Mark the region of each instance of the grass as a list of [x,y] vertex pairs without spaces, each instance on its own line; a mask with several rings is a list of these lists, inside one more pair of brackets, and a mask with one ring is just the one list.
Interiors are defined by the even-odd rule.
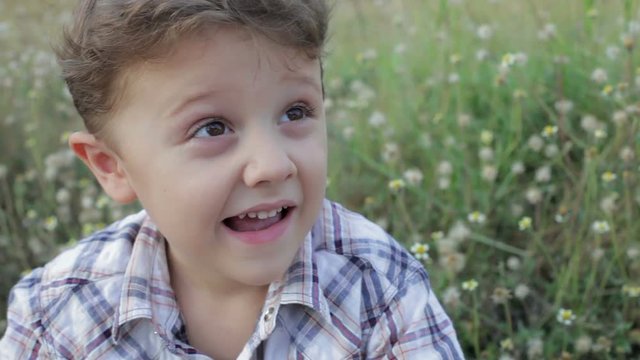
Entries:
[[[416,243],[429,245],[429,260],[424,260],[436,292],[452,318],[468,358],[533,358],[626,359],[640,357],[640,224],[640,160],[640,65],[637,53],[640,39],[640,6],[635,1],[468,0],[344,0],[336,5],[325,67],[330,140],[329,197],[367,215],[410,248]],[[41,35],[57,32],[72,0],[33,3],[3,2],[0,9],[0,78],[0,299],[0,314],[4,314],[6,294],[22,272],[46,261],[66,245],[128,211],[105,198],[80,162],[71,160],[64,144],[64,133],[81,126],[59,76],[48,45],[54,40]]]

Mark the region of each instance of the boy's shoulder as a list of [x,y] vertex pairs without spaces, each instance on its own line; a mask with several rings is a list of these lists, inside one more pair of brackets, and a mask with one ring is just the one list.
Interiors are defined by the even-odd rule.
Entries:
[[32,271],[14,286],[9,301],[14,312],[23,314],[44,328],[56,329],[56,326],[80,326],[77,320],[83,316],[74,310],[95,306],[96,313],[88,313],[89,317],[96,316],[108,317],[119,300],[125,271],[130,259],[134,241],[147,215],[143,210],[136,214],[128,216],[88,236],[62,252],[43,266]]
[[[399,292],[415,278],[419,281],[428,281],[428,277],[423,265],[408,252],[405,247],[379,226],[360,214],[350,210],[335,202],[326,201],[322,212],[321,225],[316,224],[314,240],[314,249],[316,260],[321,268],[331,275],[335,280],[335,271],[346,273],[348,268],[358,269],[365,281],[374,278],[381,281],[380,285],[387,294],[391,294]],[[342,270],[335,270],[341,267],[336,264],[342,264]]]
[[124,274],[132,251],[134,241],[141,228],[142,224],[147,217],[146,212],[141,211],[115,222],[104,228],[84,238],[71,247],[65,250],[43,266],[41,276],[41,285],[46,288],[56,288],[66,284],[76,286],[82,283],[99,281]]

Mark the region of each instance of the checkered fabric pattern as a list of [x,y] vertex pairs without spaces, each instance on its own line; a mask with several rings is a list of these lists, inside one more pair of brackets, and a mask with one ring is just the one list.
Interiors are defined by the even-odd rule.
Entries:
[[[463,359],[462,353],[451,322],[430,288],[428,276],[422,265],[380,228],[363,217],[329,201],[325,201],[321,214],[283,279],[270,285],[262,315],[238,359]],[[164,239],[143,210],[81,241],[42,268],[36,269],[13,288],[9,298],[8,329],[0,341],[0,359],[210,359],[189,345],[186,332],[169,278]]]

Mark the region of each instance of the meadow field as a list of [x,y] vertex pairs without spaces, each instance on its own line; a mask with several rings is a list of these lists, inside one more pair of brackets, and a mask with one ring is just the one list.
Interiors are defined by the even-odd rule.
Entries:
[[[331,36],[324,63],[330,143],[328,197],[368,216],[408,247],[429,271],[433,288],[453,320],[468,359],[640,359],[640,31],[640,2],[629,0],[338,0],[334,9]],[[120,206],[107,199],[80,161],[74,159],[65,143],[69,132],[83,127],[60,77],[52,50],[73,0],[0,0],[0,333],[4,333],[7,292],[23,273],[40,265],[87,234],[136,209],[138,205]]]

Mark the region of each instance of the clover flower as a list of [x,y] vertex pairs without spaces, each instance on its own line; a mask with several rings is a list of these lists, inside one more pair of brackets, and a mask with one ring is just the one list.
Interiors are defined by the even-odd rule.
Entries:
[[478,282],[474,279],[469,279],[471,280],[464,281],[462,284],[462,288],[463,290],[471,292],[475,290],[478,286]]
[[510,53],[507,53],[502,56],[500,67],[503,68],[508,68],[512,66],[514,64],[516,60],[514,54]]
[[486,215],[478,211],[474,211],[469,214],[468,215],[468,221],[472,223],[482,224],[486,222]]
[[428,252],[430,248],[428,244],[419,243],[415,243],[411,248],[410,250],[413,254],[416,259],[421,260],[428,260],[429,256]]
[[502,340],[500,343],[500,348],[504,351],[512,351],[514,348],[514,344],[512,339],[510,338],[509,338]]
[[564,325],[568,326],[572,324],[576,317],[572,310],[568,309],[561,308],[558,312],[556,317],[557,321]]
[[493,142],[494,136],[493,132],[492,132],[488,130],[482,130],[480,136],[481,142],[486,145],[490,145]]
[[519,230],[523,231],[531,228],[532,224],[532,220],[530,217],[526,216],[524,217],[522,217],[518,222],[518,224]]
[[640,286],[624,285],[622,289],[623,294],[624,294],[630,297],[637,298],[635,297],[640,297]]
[[431,235],[430,234],[432,240],[436,241],[440,240],[444,238],[444,233],[441,231],[434,231],[436,232],[432,232]]
[[602,179],[605,183],[609,183],[615,180],[616,180],[617,176],[616,174],[610,171],[607,171],[603,173],[601,177]]
[[402,189],[406,187],[406,184],[404,180],[402,179],[393,179],[395,180],[391,180],[388,184],[388,188],[393,192],[396,193],[400,191]]
[[600,234],[604,234],[610,231],[610,227],[607,221],[603,220],[597,220],[592,223],[592,229],[595,233]]
[[558,127],[553,125],[548,125],[544,127],[542,132],[541,135],[545,138],[549,138],[557,134],[558,130]]
[[607,132],[603,129],[596,129],[594,132],[594,136],[598,139],[602,139],[606,137],[607,137]]

